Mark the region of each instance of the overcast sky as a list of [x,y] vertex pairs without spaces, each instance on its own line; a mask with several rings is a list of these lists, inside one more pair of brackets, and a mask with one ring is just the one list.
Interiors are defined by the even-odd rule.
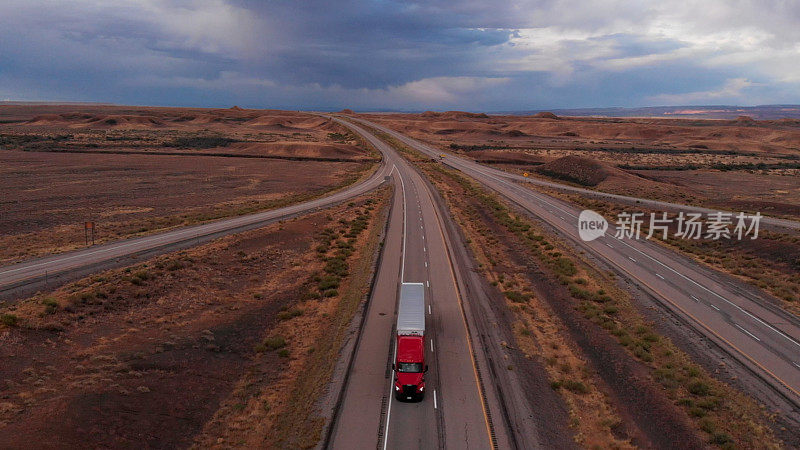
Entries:
[[310,109],[455,109],[489,111],[581,107],[724,104],[750,105],[800,102],[800,0],[631,0],[627,1],[577,0],[503,1],[450,0],[413,2],[338,0],[0,0],[0,100],[63,101],[92,101],[148,105],[229,106]]

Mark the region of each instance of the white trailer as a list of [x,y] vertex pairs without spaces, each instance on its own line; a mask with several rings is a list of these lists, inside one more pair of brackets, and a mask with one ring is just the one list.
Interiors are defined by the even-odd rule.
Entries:
[[402,283],[401,285],[398,309],[397,324],[397,335],[407,335],[424,336],[425,330],[425,314],[424,283]]

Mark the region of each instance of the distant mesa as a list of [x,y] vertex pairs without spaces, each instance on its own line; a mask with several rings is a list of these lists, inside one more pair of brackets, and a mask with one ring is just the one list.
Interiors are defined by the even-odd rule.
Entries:
[[340,114],[355,114],[353,110],[346,108],[339,111]]
[[482,113],[477,113],[462,111],[452,111],[440,112],[430,111],[426,111],[419,115],[421,116],[419,117],[428,118],[455,119],[480,119],[489,118],[488,114]]
[[752,117],[744,115],[741,115],[737,117],[736,122],[741,123],[755,123],[755,121]]
[[553,113],[544,111],[535,114],[531,117],[538,118],[555,119],[559,119],[559,117]]
[[515,129],[514,129],[507,132],[507,135],[511,137],[518,137],[527,136],[527,134],[519,130]]
[[448,111],[441,114],[441,118],[457,119],[464,118],[489,118],[489,116],[484,113],[476,113],[461,111]]
[[239,111],[243,111],[244,109],[238,106],[234,106],[230,108],[230,110]]

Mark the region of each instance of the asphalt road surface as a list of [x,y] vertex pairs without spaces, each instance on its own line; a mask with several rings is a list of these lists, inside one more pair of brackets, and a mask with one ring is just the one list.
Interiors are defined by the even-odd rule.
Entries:
[[[434,448],[492,448],[492,438],[467,328],[452,264],[448,255],[447,244],[437,208],[427,184],[420,175],[386,145],[360,127],[348,125],[368,139],[386,155],[397,189],[390,215],[383,255],[352,366],[330,442],[331,448]],[[426,363],[430,366],[426,378],[426,394],[423,401],[415,403],[400,402],[393,398],[391,359],[393,354],[395,317],[400,282],[422,282],[426,287]],[[496,437],[503,448],[509,447],[503,430]]]
[[[148,256],[183,248],[221,236],[261,226],[273,222],[293,217],[339,203],[367,192],[379,186],[393,168],[384,161],[375,173],[367,179],[330,195],[310,201],[272,210],[212,222],[200,225],[186,227],[143,237],[132,238],[24,262],[0,268],[0,297],[28,292],[33,288],[52,287],[55,280],[61,282],[96,271],[119,265],[115,261],[128,262],[130,256],[142,254]],[[45,285],[49,279],[49,287]]]
[[[500,176],[517,181],[528,183],[572,193],[577,193],[585,197],[591,197],[612,200],[625,203],[632,205],[643,206],[669,211],[677,211],[692,212],[704,214],[708,214],[720,212],[729,213],[731,211],[723,211],[707,208],[650,199],[634,197],[609,193],[567,185],[531,177],[527,177],[490,168],[483,166],[487,169],[490,169],[495,172]],[[766,216],[762,216],[760,220],[762,224],[794,230],[800,230],[800,222],[793,220]]]
[[[611,264],[652,295],[675,314],[718,345],[767,383],[796,409],[800,402],[800,321],[755,290],[743,286],[731,277],[705,268],[688,258],[645,240],[617,239],[615,226],[611,223],[605,236],[589,242],[579,239],[577,218],[581,210],[566,202],[521,186],[509,174],[448,153],[443,159],[443,163],[464,173],[504,196],[522,208],[550,225],[579,246]],[[388,134],[415,149],[437,159],[442,151],[385,127],[359,119],[353,119]]]
[[[328,207],[369,191],[392,177],[399,188],[394,198],[384,253],[353,366],[331,441],[336,448],[380,447],[385,448],[511,448],[517,441],[537,447],[537,433],[532,424],[532,407],[521,394],[501,402],[496,388],[484,391],[479,372],[490,373],[484,348],[472,347],[473,334],[468,327],[479,328],[460,297],[457,276],[471,269],[452,262],[449,247],[451,239],[443,230],[444,206],[434,200],[430,185],[390,147],[366,131],[348,124],[366,137],[384,155],[380,168],[365,181],[323,198],[283,208],[91,247],[0,268],[0,295],[49,286],[71,279],[111,267],[125,265],[134,260],[187,247],[219,237]],[[427,394],[421,403],[404,403],[393,400],[391,362],[397,297],[400,281],[425,282],[428,317],[426,342],[429,371],[426,375]],[[504,403],[520,416],[513,421],[514,437],[509,436]],[[491,379],[487,382],[498,387],[511,377],[504,375],[500,381]],[[518,384],[505,389],[512,395],[518,391]],[[482,339],[492,335],[491,330],[480,334]],[[492,413],[498,420],[491,422]]]

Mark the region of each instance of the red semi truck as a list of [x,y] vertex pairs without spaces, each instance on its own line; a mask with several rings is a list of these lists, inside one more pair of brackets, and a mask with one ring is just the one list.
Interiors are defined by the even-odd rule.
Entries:
[[420,283],[402,283],[400,293],[397,321],[397,332],[395,352],[394,371],[394,383],[395,395],[398,400],[422,400],[424,396],[425,384],[424,376],[427,369],[425,362],[424,340],[425,332],[425,314],[424,285]]

